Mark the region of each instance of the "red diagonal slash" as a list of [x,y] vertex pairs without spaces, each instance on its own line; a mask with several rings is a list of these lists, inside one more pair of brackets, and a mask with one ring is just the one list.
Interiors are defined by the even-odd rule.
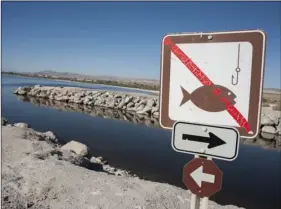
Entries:
[[[164,38],[164,44],[170,47],[172,52],[176,55],[181,62],[188,68],[201,83],[206,86],[211,86],[215,84],[199,69],[199,68],[179,47],[173,43],[169,37]],[[227,98],[223,97],[220,97],[221,101],[225,103],[226,107],[226,109],[231,116],[235,119],[235,121],[249,133],[251,129],[248,122],[245,118],[239,111],[238,109],[229,102]],[[213,93],[217,96],[220,96],[220,89],[216,88]]]

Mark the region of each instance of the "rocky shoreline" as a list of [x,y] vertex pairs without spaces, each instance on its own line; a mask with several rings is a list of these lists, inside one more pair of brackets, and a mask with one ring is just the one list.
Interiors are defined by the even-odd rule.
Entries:
[[[111,167],[100,157],[94,157],[86,145],[73,141],[65,144],[63,139],[58,138],[55,134],[49,131],[42,133],[34,130],[24,123],[8,124],[8,121],[2,118],[2,144],[3,148],[2,155],[2,208],[7,209],[25,208],[38,209],[87,208],[96,209],[101,208],[130,209],[141,209],[189,208],[190,202],[190,192],[167,184],[145,181],[125,171]],[[222,206],[211,201],[209,201],[210,208],[223,209],[238,209],[239,207],[230,205]]]
[[8,124],[8,121],[3,117],[1,123],[2,126],[23,128],[24,129],[29,129],[26,137],[31,136],[39,141],[45,141],[52,145],[53,149],[45,151],[39,152],[34,153],[34,156],[39,159],[43,160],[49,156],[55,155],[58,159],[67,161],[75,165],[80,166],[87,168],[91,170],[97,170],[105,172],[109,174],[120,176],[129,176],[139,178],[135,175],[130,172],[110,166],[106,160],[105,161],[101,155],[97,157],[93,155],[91,151],[86,145],[76,141],[71,141],[67,143],[62,139],[56,136],[53,132],[49,131],[43,133],[32,130],[28,124],[22,123]]
[[[90,107],[103,107],[116,110],[120,110],[126,112],[158,119],[159,115],[159,98],[156,96],[146,95],[135,93],[124,93],[104,91],[87,89],[72,87],[59,87],[43,86],[38,85],[34,86],[30,86],[20,87],[13,92],[18,95],[26,96],[45,99],[63,102],[70,104],[81,104]],[[272,107],[263,107],[262,110],[260,131],[264,138],[269,139],[274,139],[276,135],[281,135],[281,111],[272,110]]]

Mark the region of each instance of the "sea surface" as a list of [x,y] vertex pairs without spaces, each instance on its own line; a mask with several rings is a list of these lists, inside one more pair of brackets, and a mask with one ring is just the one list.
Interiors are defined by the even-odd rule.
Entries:
[[[67,141],[75,140],[86,144],[93,152],[97,156],[103,156],[111,165],[132,171],[142,178],[153,181],[169,183],[178,187],[185,188],[182,182],[182,170],[184,165],[188,162],[193,159],[192,155],[175,152],[171,146],[171,131],[164,130],[158,126],[138,122],[136,116],[131,116],[131,121],[108,117],[106,111],[98,109],[85,111],[82,107],[69,108],[60,103],[53,103],[34,100],[30,101],[19,97],[12,93],[19,86],[33,85],[37,84],[55,86],[70,86],[85,87],[93,89],[99,89],[119,91],[133,91],[135,90],[99,85],[75,83],[17,76],[2,75],[2,114],[10,123],[23,122],[30,124],[33,129],[40,131],[53,131],[60,137]],[[239,153],[238,158],[234,161],[230,162],[219,160],[213,160],[223,173],[223,183],[222,190],[215,194],[210,199],[222,205],[228,204],[235,205],[249,209],[280,209],[281,189],[280,181],[281,175],[281,155],[280,151],[259,146],[240,144]]]

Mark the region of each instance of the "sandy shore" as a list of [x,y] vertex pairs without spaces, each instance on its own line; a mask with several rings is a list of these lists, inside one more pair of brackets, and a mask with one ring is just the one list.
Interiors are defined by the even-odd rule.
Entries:
[[[56,209],[75,209],[79,208],[86,209],[162,209],[170,208],[177,209],[188,209],[190,204],[190,193],[186,190],[181,189],[167,184],[145,181],[134,177],[118,176],[110,175],[97,167],[93,166],[85,168],[82,164],[78,166],[73,164],[76,158],[82,162],[84,158],[79,158],[71,152],[65,158],[66,152],[61,150],[61,145],[56,144],[54,139],[43,137],[42,133],[38,132],[24,126],[17,127],[5,124],[2,128],[2,208],[7,209],[25,208]],[[209,209],[236,209],[239,208],[231,205],[221,206],[211,201],[209,203]]]

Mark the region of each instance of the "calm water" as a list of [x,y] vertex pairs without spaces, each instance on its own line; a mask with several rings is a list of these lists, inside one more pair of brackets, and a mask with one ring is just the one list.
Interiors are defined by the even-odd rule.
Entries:
[[[3,75],[2,78],[2,115],[12,123],[19,122],[29,123],[31,127],[39,131],[52,131],[67,141],[76,140],[86,144],[97,156],[100,155],[104,157],[114,166],[130,170],[143,178],[155,181],[164,182],[185,188],[182,182],[182,171],[183,165],[193,158],[191,155],[176,153],[170,146],[171,132],[158,128],[154,128],[143,125],[125,122],[118,120],[105,119],[101,117],[94,117],[80,112],[60,111],[54,108],[43,105],[36,105],[31,102],[24,102],[13,94],[13,90],[19,86],[40,84],[44,85],[61,86],[74,86],[124,91],[124,88],[106,87],[97,85],[70,83],[68,82],[10,76]],[[220,204],[231,204],[251,209],[280,209],[280,193],[281,159],[280,152],[276,150],[269,150],[256,146],[241,144],[238,158],[232,162],[227,162],[216,160],[214,161],[223,172],[223,189],[210,198]]]

